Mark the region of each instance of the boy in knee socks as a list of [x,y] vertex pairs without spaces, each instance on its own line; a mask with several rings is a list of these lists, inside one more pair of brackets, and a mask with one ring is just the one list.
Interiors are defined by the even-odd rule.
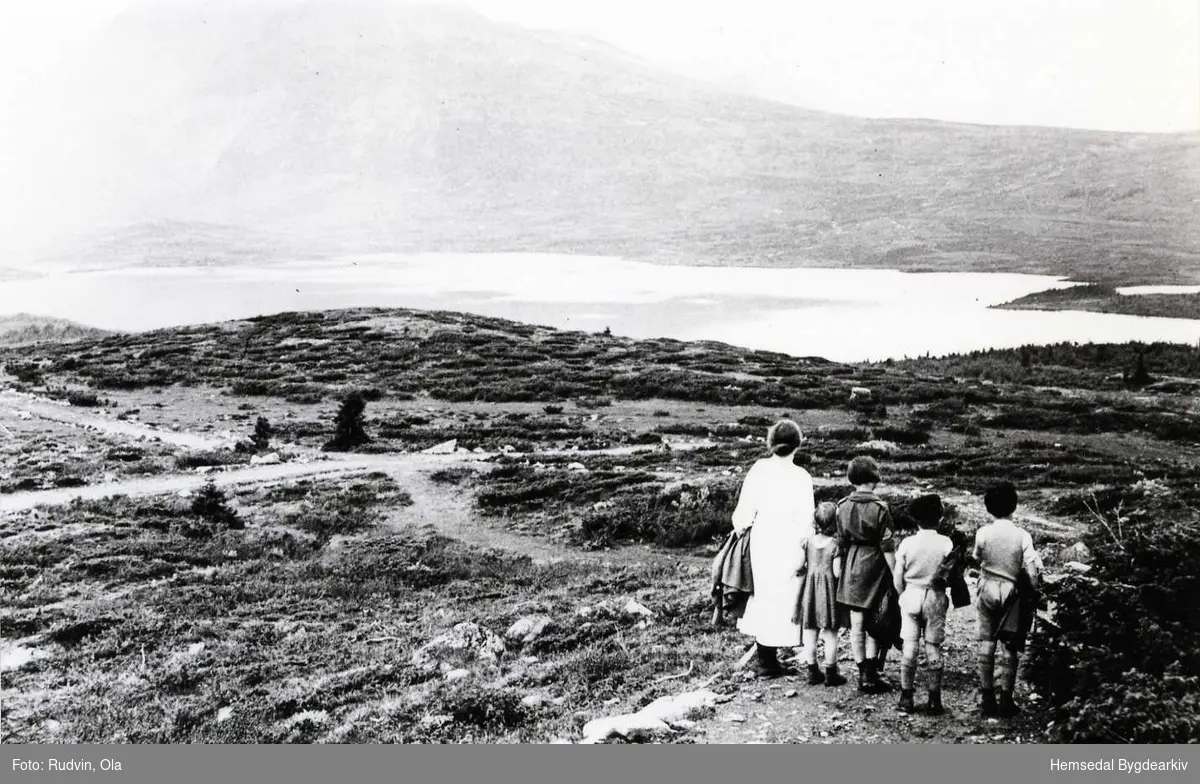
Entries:
[[941,686],[943,667],[941,653],[949,601],[945,585],[934,581],[943,561],[953,548],[953,541],[935,531],[943,515],[943,507],[939,496],[930,494],[919,497],[910,504],[909,513],[916,521],[920,529],[918,533],[904,539],[897,549],[894,583],[899,596],[902,624],[901,696],[898,709],[906,713],[914,711],[914,687],[919,643],[923,634],[928,672],[928,701],[922,710],[935,716],[944,712],[941,700]]
[[997,633],[1008,602],[1012,600],[1023,571],[1035,584],[1041,571],[1041,561],[1034,548],[1030,534],[1016,526],[1011,519],[1018,502],[1017,492],[1011,482],[1002,482],[988,489],[985,494],[985,506],[995,521],[977,530],[973,556],[981,569],[977,586],[978,626],[978,668],[982,697],[982,711],[985,716],[1011,716],[1018,713],[1013,697],[1020,656],[1016,649],[1005,646],[1000,688],[995,687],[995,661]]

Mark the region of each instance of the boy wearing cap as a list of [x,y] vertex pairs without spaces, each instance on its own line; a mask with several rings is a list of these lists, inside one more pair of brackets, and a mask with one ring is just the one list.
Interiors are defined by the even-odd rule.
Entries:
[[953,550],[953,541],[935,530],[943,517],[943,507],[939,496],[931,494],[918,497],[910,504],[909,513],[916,521],[920,530],[902,541],[896,551],[896,564],[893,573],[901,611],[903,648],[901,666],[901,696],[897,709],[906,713],[914,712],[914,686],[919,642],[924,634],[927,667],[929,672],[928,701],[922,710],[931,715],[942,715],[941,688],[943,666],[941,654],[949,602],[944,581],[936,579],[943,561]]
[[985,491],[985,507],[995,521],[977,530],[973,555],[980,568],[980,576],[977,585],[978,629],[978,667],[982,696],[982,711],[985,716],[1011,716],[1017,713],[1013,695],[1022,641],[1005,647],[1005,666],[1001,674],[1001,687],[996,691],[994,672],[996,644],[1002,621],[1018,597],[1018,586],[1023,580],[1036,585],[1041,571],[1041,561],[1034,548],[1031,535],[1015,525],[1011,519],[1019,500],[1012,482],[1001,482]]

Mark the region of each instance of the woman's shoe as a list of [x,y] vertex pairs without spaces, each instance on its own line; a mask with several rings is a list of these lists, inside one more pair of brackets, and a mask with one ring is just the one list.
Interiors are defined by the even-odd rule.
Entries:
[[914,691],[911,689],[902,689],[901,696],[897,706],[897,710],[903,713],[914,713],[916,709],[914,703]]
[[1002,690],[999,694],[999,699],[998,712],[1001,717],[1010,718],[1018,715],[1020,710],[1013,700],[1012,692]]
[[755,673],[758,678],[778,678],[786,673],[778,658],[776,648],[755,643],[757,658],[755,665]]
[[826,677],[822,672],[819,666],[815,663],[808,664],[808,685],[820,685],[826,682]]
[[930,690],[928,696],[928,702],[922,708],[922,712],[928,715],[934,716],[943,715],[945,710],[942,704],[940,691],[936,690]]

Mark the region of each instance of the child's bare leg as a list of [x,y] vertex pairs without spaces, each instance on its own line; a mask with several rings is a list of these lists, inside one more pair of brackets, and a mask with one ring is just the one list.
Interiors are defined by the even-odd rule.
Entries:
[[836,666],[838,651],[838,640],[837,631],[833,629],[826,629],[821,631],[821,636],[824,647],[825,666],[828,668]]
[[879,646],[877,641],[872,637],[866,634],[865,643],[865,656],[867,659],[874,660],[879,657]]
[[864,626],[865,620],[863,611],[852,610],[850,614],[851,623],[850,634],[849,633],[852,653],[855,662],[859,664],[863,663],[866,658],[865,647],[865,640],[866,636]]
[[803,660],[806,664],[813,665],[817,662],[816,642],[817,638],[817,630],[805,628],[802,633],[803,637],[803,645],[802,656]]

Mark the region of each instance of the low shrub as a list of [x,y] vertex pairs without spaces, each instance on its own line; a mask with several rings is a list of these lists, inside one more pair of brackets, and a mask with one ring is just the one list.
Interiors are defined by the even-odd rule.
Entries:
[[69,405],[76,407],[95,407],[100,406],[102,402],[98,395],[94,392],[88,391],[70,391],[67,395],[67,401]]
[[233,452],[210,451],[188,452],[175,458],[176,466],[181,469],[188,469],[204,467],[222,466],[242,462],[241,458]]
[[929,442],[931,436],[929,430],[916,427],[882,426],[874,428],[874,438],[904,445],[921,445]]
[[202,524],[196,525],[190,521],[184,523],[183,533],[193,538],[206,538],[221,529],[241,529],[245,526],[236,513],[228,504],[227,495],[210,480],[194,497],[191,506],[191,512]]
[[1048,700],[1054,718],[1048,734],[1053,742],[1185,743],[1194,741],[1200,731],[1200,609],[1194,600],[1200,593],[1200,512],[1168,491],[1156,488],[1149,492],[1110,493],[1097,511],[1096,523],[1084,539],[1095,559],[1087,575],[1071,576],[1047,587],[1047,595],[1057,605],[1053,620],[1034,641],[1027,669],[1032,682]]
[[610,546],[619,542],[645,542],[667,547],[682,547],[711,542],[731,530],[731,517],[737,498],[737,488],[734,484],[714,483],[698,487],[683,485],[663,490],[656,486],[641,487],[621,493],[610,501],[586,513],[576,534],[581,543],[593,546]]

